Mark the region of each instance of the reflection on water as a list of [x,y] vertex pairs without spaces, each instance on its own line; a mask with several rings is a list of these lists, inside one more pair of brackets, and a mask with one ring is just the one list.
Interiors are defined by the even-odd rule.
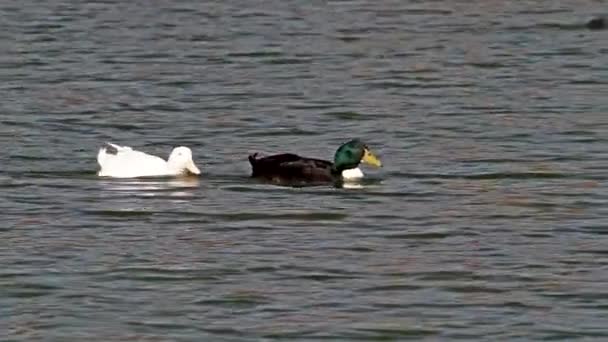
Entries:
[[197,177],[173,177],[169,178],[143,178],[119,179],[103,178],[103,180],[99,182],[105,189],[113,191],[126,191],[149,190],[167,190],[175,188],[194,188],[199,186],[201,180]]
[[[409,1],[161,1],[147,7],[133,1],[14,1],[1,1],[3,43],[0,58],[2,101],[0,112],[0,339],[10,341],[108,341],[413,340],[605,340],[608,272],[606,237],[608,202],[607,103],[608,58],[605,31],[587,31],[584,20],[606,8],[598,1]],[[362,182],[306,187],[279,187],[252,180],[247,156],[254,152],[291,152],[327,160],[340,143],[358,136],[383,157],[384,169],[369,169]],[[95,176],[97,148],[105,141],[122,141],[164,157],[173,146],[191,146],[194,160],[205,165],[201,178],[105,179]]]
[[109,179],[105,178],[99,181],[101,188],[105,190],[126,193],[131,193],[138,196],[148,196],[152,197],[156,196],[185,197],[190,197],[194,194],[192,191],[200,186],[201,178],[194,176],[179,176],[181,177],[159,178],[145,178],[123,179]]
[[355,182],[349,181],[351,182],[346,182],[342,183],[342,188],[347,189],[363,189],[364,187],[365,186],[361,183],[359,182]]

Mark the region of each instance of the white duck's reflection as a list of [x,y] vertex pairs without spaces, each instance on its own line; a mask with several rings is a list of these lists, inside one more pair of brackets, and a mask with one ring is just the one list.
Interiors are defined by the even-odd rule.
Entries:
[[115,179],[111,180],[105,180],[101,182],[103,188],[109,191],[124,192],[133,193],[139,196],[155,196],[188,197],[193,195],[192,189],[200,187],[200,180],[198,177],[188,176],[182,176],[173,178],[140,178],[120,180]]

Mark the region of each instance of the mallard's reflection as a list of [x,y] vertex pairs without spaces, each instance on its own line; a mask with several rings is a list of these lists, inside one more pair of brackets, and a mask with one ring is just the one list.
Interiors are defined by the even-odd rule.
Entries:
[[363,189],[364,187],[364,185],[362,183],[358,182],[344,182],[341,187],[345,189]]
[[366,178],[368,179],[363,179],[345,180],[341,182],[336,184],[336,187],[346,189],[367,189],[375,187],[383,181],[380,179],[374,179]]

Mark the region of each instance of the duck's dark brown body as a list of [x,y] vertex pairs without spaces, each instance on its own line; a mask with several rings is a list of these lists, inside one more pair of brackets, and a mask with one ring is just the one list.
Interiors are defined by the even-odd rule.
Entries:
[[289,153],[273,155],[268,157],[258,158],[257,153],[249,156],[249,160],[252,168],[252,177],[269,181],[280,184],[296,184],[325,183],[334,182],[336,179],[332,173],[332,169],[333,163],[324,160],[302,157],[298,155]]

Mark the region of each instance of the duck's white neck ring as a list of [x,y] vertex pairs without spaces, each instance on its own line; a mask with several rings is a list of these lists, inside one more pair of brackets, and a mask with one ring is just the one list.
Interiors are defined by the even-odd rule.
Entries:
[[343,170],[342,173],[342,178],[345,180],[355,180],[360,179],[364,177],[364,175],[361,170],[357,167],[356,168]]

